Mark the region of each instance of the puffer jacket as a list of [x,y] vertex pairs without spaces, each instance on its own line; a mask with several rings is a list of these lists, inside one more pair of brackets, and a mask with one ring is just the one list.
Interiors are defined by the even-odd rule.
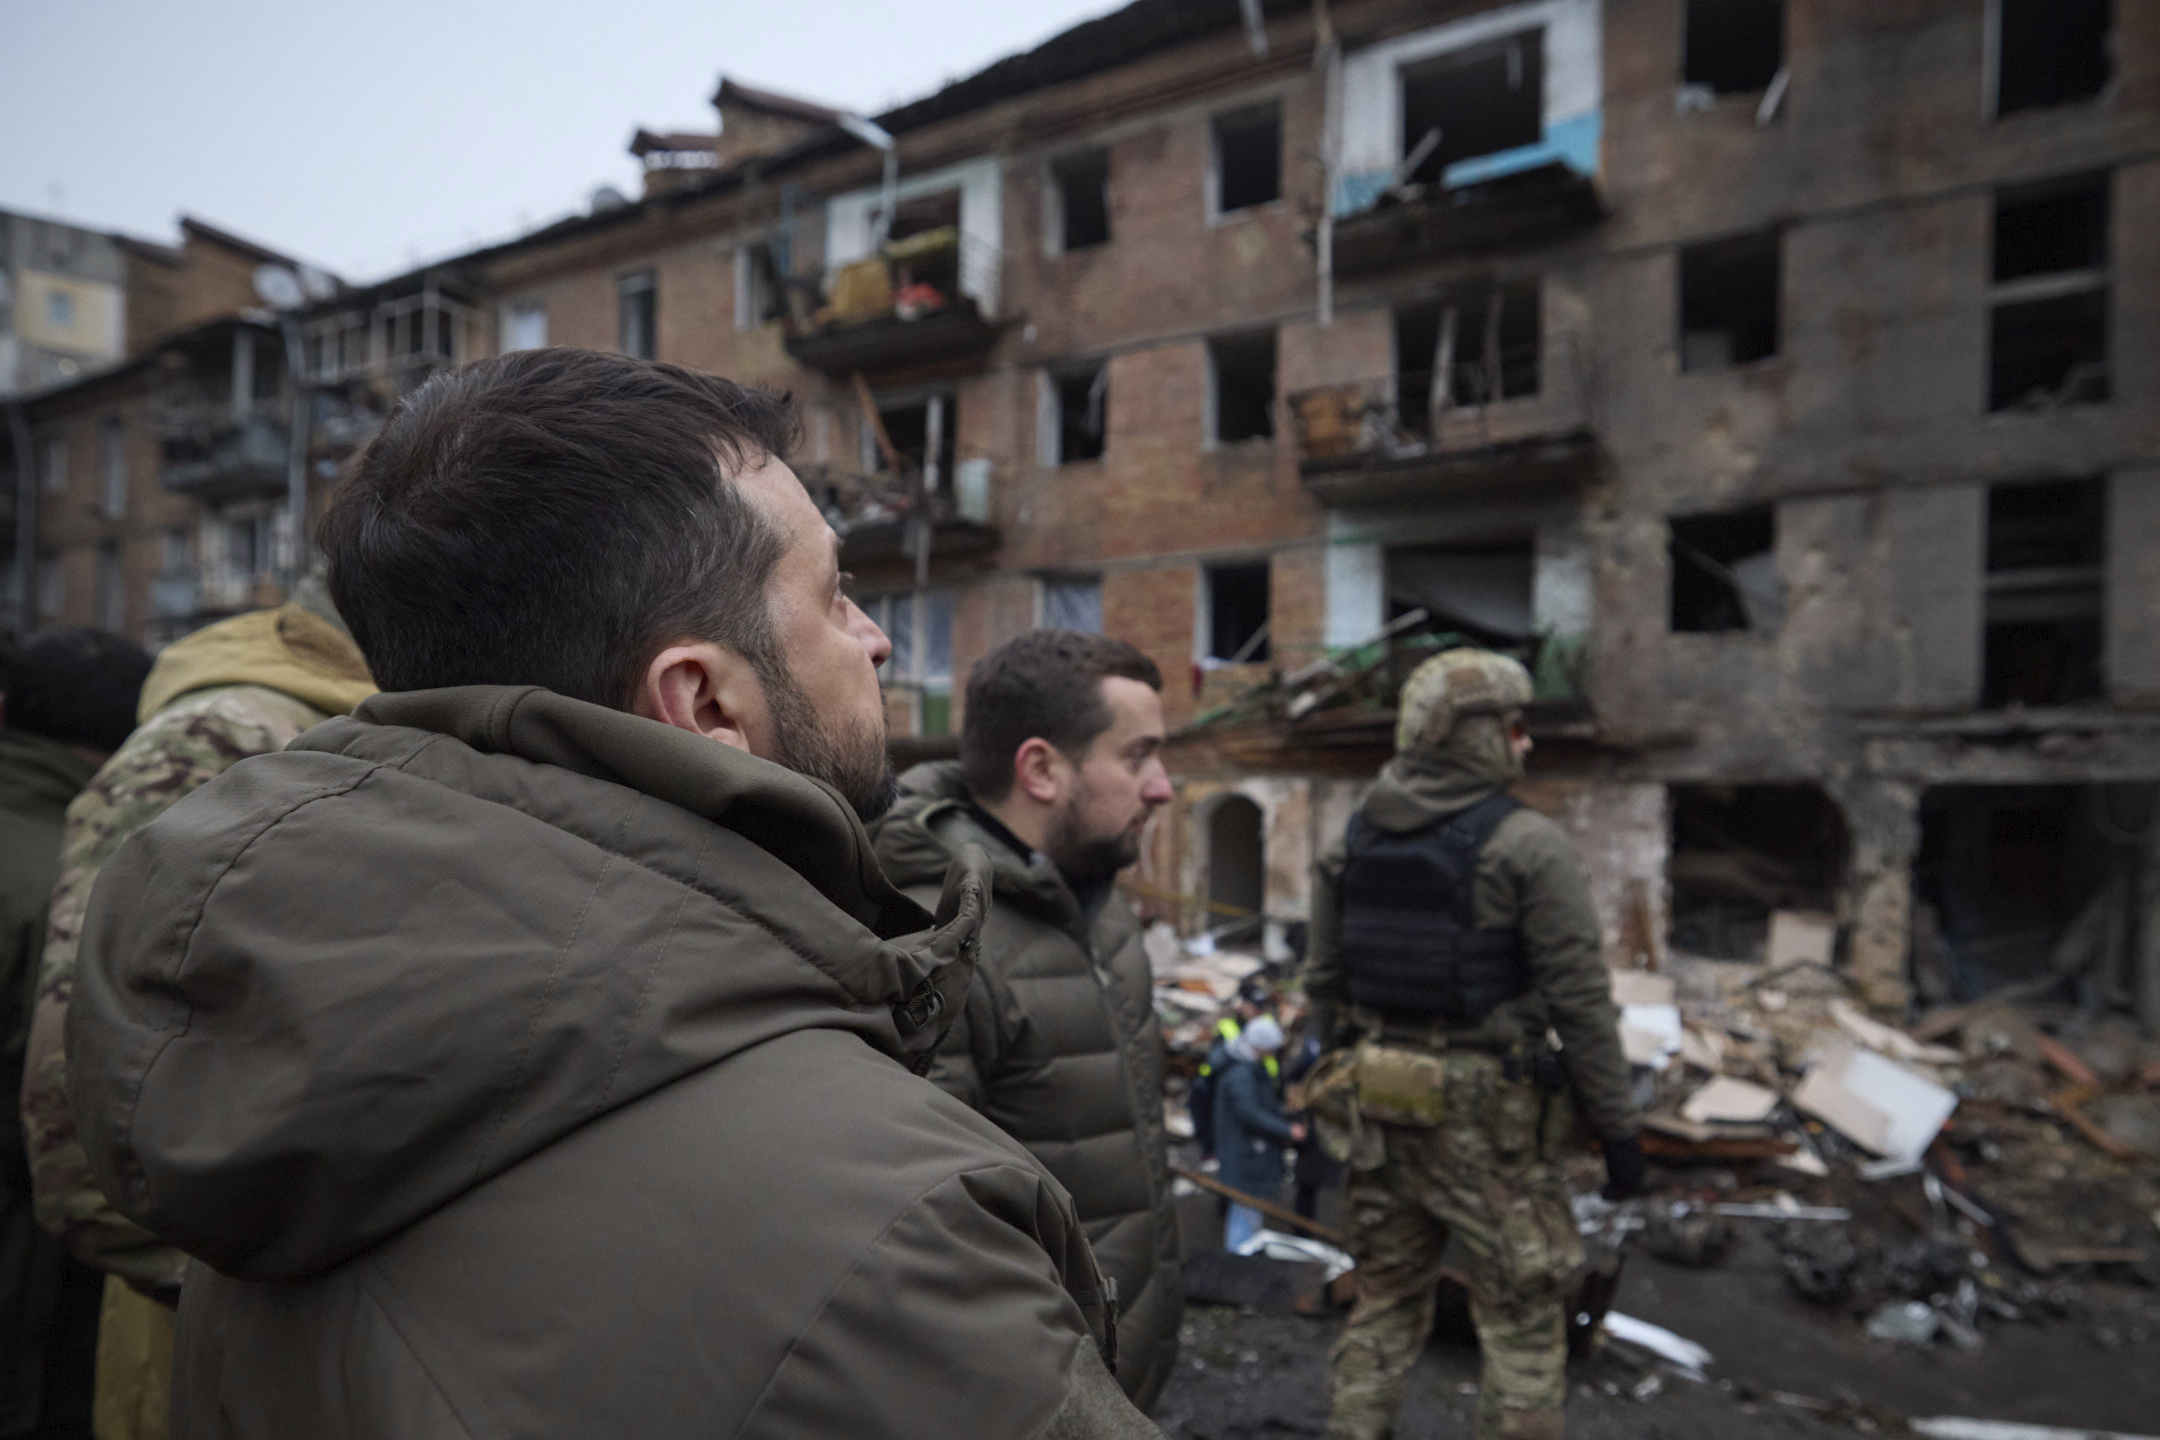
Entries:
[[1152,978],[1136,917],[1120,896],[1106,896],[1089,925],[1079,900],[1047,859],[1030,863],[976,820],[957,763],[917,765],[902,777],[903,797],[874,828],[877,857],[890,878],[917,898],[928,898],[954,855],[972,843],[990,855],[994,898],[972,987],[962,1014],[941,1048],[929,1078],[1020,1141],[1071,1192],[1103,1272],[1116,1281],[1120,1314],[1118,1380],[1143,1410],[1151,1405],[1174,1365],[1183,1294],[1180,1241],[1170,1188],[1161,1105],[1164,1049],[1152,999]]
[[70,1093],[96,1174],[119,1209],[198,1258],[183,1285],[173,1392],[176,1437],[399,1437],[1023,1437],[1146,1433],[1101,1366],[1102,1285],[1068,1197],[1040,1165],[976,1114],[912,1074],[960,998],[986,894],[979,855],[955,865],[935,920],[882,880],[855,816],[830,788],[687,732],[531,688],[473,687],[380,696],[275,755],[246,759],[142,828],[105,867],[87,913],[69,1029]]
[[[1435,1020],[1428,1034],[1388,1030],[1388,1038],[1499,1052],[1544,1046],[1548,1028],[1560,1036],[1577,1105],[1600,1140],[1633,1137],[1639,1124],[1617,1028],[1618,1018],[1586,873],[1566,833],[1550,818],[1524,807],[1501,821],[1477,857],[1473,898],[1476,925],[1520,931],[1532,985],[1523,995],[1498,1005],[1475,1024],[1449,1026]],[[1492,796],[1520,777],[1519,764],[1492,745],[1452,739],[1446,747],[1423,747],[1391,759],[1362,805],[1361,814],[1375,827],[1395,834],[1419,830]],[[1341,1014],[1348,1011],[1348,993],[1340,962],[1340,885],[1346,862],[1346,845],[1338,839],[1315,865],[1305,989],[1317,1005]]]

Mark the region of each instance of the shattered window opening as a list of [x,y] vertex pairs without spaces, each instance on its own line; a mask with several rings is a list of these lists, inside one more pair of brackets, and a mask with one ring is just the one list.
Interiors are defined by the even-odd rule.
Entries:
[[1534,546],[1528,538],[1508,544],[1388,547],[1383,553],[1388,621],[1393,622],[1420,608],[1429,618],[1397,636],[1457,634],[1477,644],[1504,649],[1521,646],[1533,637]]
[[[1436,303],[1400,308],[1394,314],[1395,387],[1399,425],[1412,434],[1430,434],[1434,412],[1448,405],[1471,406],[1538,394],[1540,388],[1542,338],[1539,282],[1532,280],[1470,288]],[[1443,392],[1433,381],[1439,373],[1449,378]]]
[[1783,593],[1775,556],[1775,511],[1762,505],[1742,510],[1670,517],[1670,629],[1675,633],[1710,633],[1752,630],[1773,633],[1783,622]]
[[1784,0],[1687,0],[1684,39],[1683,84],[1706,86],[1713,94],[1738,94],[1766,90],[1783,64]]
[[1679,255],[1680,354],[1682,371],[1717,369],[1774,356],[1779,352],[1780,235],[1772,232],[1681,248]]
[[2051,706],[2105,697],[2104,652],[2106,533],[2106,484],[2102,478],[1995,485],[1989,491],[1984,622],[1982,705],[1990,709],[2011,705]]
[[1274,437],[1277,348],[1275,331],[1256,334],[1213,338],[1207,343],[1210,378],[1210,439],[1219,444]]
[[742,250],[743,278],[742,282],[743,304],[741,319],[743,328],[751,328],[787,318],[788,302],[785,280],[778,264],[775,245],[770,241],[755,241]]
[[2104,402],[2110,398],[2108,273],[2109,177],[2103,173],[2000,192],[1995,203],[1992,274],[1998,287],[1990,318],[1989,411]]
[[1107,189],[1109,158],[1107,149],[1100,149],[1065,157],[1051,163],[1060,252],[1070,252],[1107,243],[1111,237]]
[[628,357],[648,360],[656,358],[656,304],[657,296],[655,272],[648,270],[618,277],[618,350]]
[[1448,167],[1462,160],[1539,143],[1543,138],[1544,83],[1543,28],[1536,28],[1405,67],[1401,73],[1402,130],[1400,156],[1408,162],[1434,130],[1439,136],[1405,178],[1406,183],[1439,185]]
[[1216,214],[1226,214],[1275,201],[1280,198],[1280,106],[1271,103],[1215,117],[1212,123]]
[[1999,116],[2030,109],[2091,101],[2103,92],[2112,77],[2112,0],[1997,0],[1995,112]]
[[[949,489],[956,458],[957,393],[948,391],[905,402],[879,401],[878,412],[888,440],[911,469],[925,476],[926,488],[932,493]],[[891,470],[883,451],[864,427],[866,467],[874,474]],[[937,444],[931,444],[934,431]]]
[[1107,364],[1102,363],[1049,376],[1055,410],[1056,449],[1049,458],[1052,464],[1063,464],[1096,459],[1104,455],[1107,426]]
[[1203,659],[1223,663],[1267,664],[1270,653],[1268,635],[1270,592],[1269,564],[1264,561],[1208,567],[1205,574],[1206,625],[1204,631],[1207,643]]
[[1844,879],[1850,847],[1849,827],[1841,808],[1818,786],[1811,784],[1671,785],[1671,850],[1667,872],[1671,893],[1670,937],[1673,948],[1716,958],[1762,961],[1772,913],[1778,910],[1834,911],[1837,892]]

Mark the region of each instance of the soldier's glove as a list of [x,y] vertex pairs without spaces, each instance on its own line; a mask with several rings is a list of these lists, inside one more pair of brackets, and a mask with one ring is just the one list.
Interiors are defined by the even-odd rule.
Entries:
[[1645,1184],[1647,1164],[1641,1141],[1636,1135],[1601,1141],[1608,1178],[1602,1192],[1605,1199],[1617,1202],[1641,1194]]

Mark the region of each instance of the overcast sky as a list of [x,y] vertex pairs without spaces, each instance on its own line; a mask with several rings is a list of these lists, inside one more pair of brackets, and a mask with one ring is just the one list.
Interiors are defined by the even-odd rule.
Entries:
[[171,241],[183,212],[361,281],[529,229],[577,209],[602,182],[636,195],[638,168],[625,148],[636,127],[710,130],[718,75],[871,114],[917,97],[1119,4],[1115,0],[568,0],[0,0],[0,207]]

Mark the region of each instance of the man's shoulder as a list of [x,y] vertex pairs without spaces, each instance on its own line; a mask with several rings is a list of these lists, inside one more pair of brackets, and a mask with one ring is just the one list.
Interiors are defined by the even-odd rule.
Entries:
[[1576,863],[1576,854],[1572,839],[1558,821],[1538,810],[1518,804],[1494,829],[1487,843],[1487,853],[1505,862],[1524,868]]

